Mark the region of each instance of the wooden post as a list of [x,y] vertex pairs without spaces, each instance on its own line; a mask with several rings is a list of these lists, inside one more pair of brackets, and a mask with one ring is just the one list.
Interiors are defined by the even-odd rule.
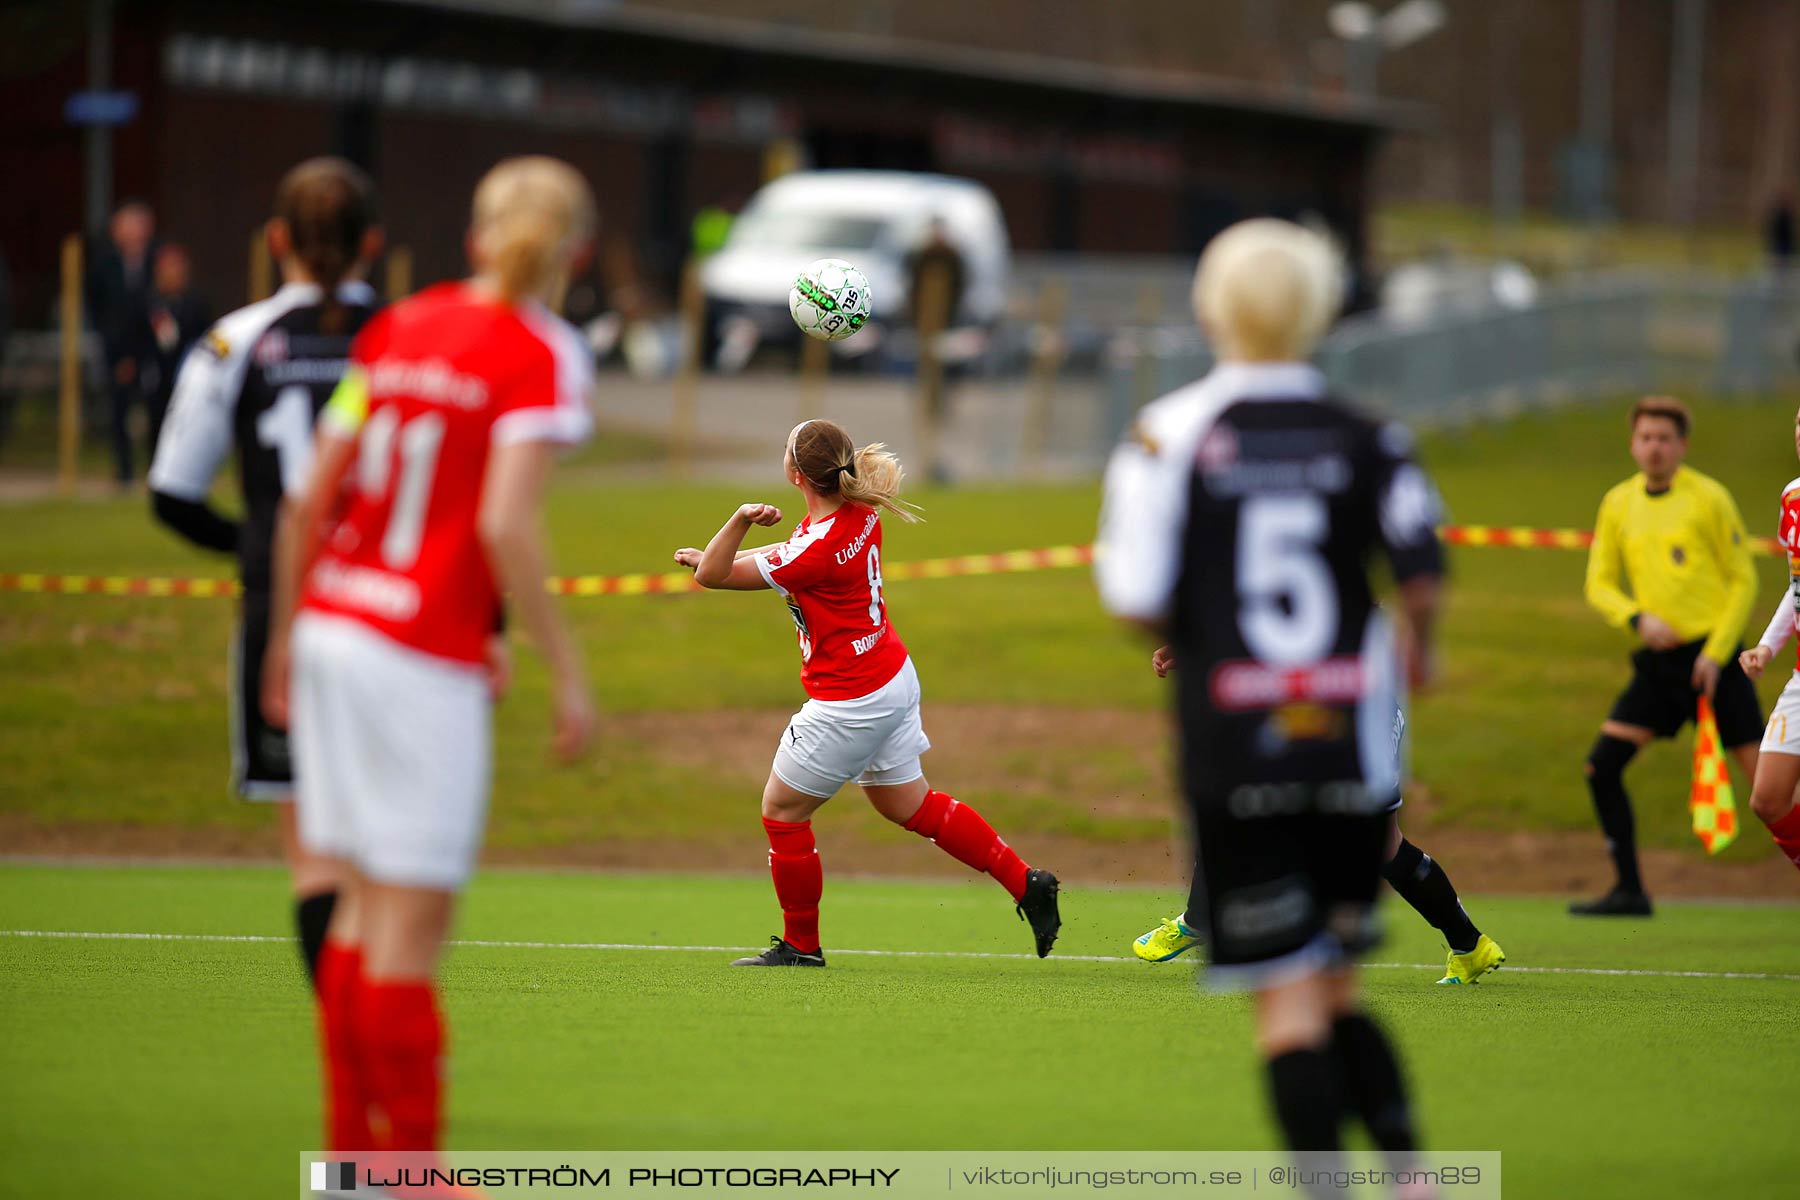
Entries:
[[690,258],[682,273],[679,297],[679,312],[681,332],[681,357],[675,380],[671,429],[671,454],[673,469],[680,474],[691,472],[696,432],[699,378],[703,343],[703,321],[704,299],[698,262]]
[[409,296],[413,289],[413,255],[408,246],[396,246],[389,250],[386,263],[385,297],[390,304]]
[[60,299],[61,353],[58,453],[58,492],[64,495],[72,494],[76,487],[82,420],[82,372],[81,349],[83,281],[83,246],[80,234],[70,234],[64,239],[61,256],[61,295]]
[[266,228],[259,225],[250,237],[247,286],[249,303],[254,303],[272,295],[274,290],[273,280],[274,276],[273,263],[266,240]]
[[940,262],[926,262],[918,283],[919,295],[916,302],[918,348],[916,418],[921,463],[933,479],[943,477],[943,465],[939,460],[940,423],[944,404],[944,372],[939,350],[939,340],[948,323],[950,296],[948,268]]
[[1061,278],[1051,278],[1045,282],[1039,293],[1038,318],[1034,332],[1030,372],[1032,384],[1024,434],[1023,459],[1035,473],[1042,475],[1046,472],[1050,422],[1057,376],[1063,357],[1063,321],[1068,298],[1068,285]]
[[1155,397],[1157,368],[1153,342],[1160,306],[1160,299],[1156,285],[1147,281],[1140,288],[1137,310],[1138,350],[1134,373],[1134,411],[1142,408]]
[[798,390],[798,407],[795,423],[823,417],[827,376],[829,372],[830,353],[828,342],[803,334],[800,358],[800,386]]

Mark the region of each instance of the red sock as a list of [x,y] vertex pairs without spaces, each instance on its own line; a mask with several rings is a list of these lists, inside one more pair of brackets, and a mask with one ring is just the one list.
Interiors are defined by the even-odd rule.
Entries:
[[409,1152],[434,1152],[438,1149],[442,1117],[442,1088],[441,1065],[445,1042],[444,1029],[432,986],[425,981],[371,981],[365,986],[360,1013],[374,1101],[387,1117],[389,1128],[386,1149]]
[[360,947],[327,940],[322,946],[318,962],[317,989],[324,1071],[327,1148],[336,1152],[373,1150],[376,1146],[369,1119],[369,1092],[365,1058],[360,1052],[357,1027],[357,1000],[361,985],[362,957]]
[[1797,868],[1800,868],[1800,805],[1795,805],[1781,818],[1767,826],[1776,844]]
[[823,884],[822,869],[810,821],[786,822],[764,817],[763,821],[770,845],[769,864],[777,897],[783,911],[785,940],[796,949],[806,953],[816,953],[820,950],[819,909]]
[[928,839],[961,862],[996,879],[1016,901],[1023,897],[1029,867],[996,833],[977,811],[945,793],[933,790],[928,792],[919,810],[903,827]]

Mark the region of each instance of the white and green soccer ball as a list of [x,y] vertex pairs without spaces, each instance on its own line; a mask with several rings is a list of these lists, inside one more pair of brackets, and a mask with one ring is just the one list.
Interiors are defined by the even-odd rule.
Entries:
[[789,312],[801,330],[815,339],[837,341],[848,337],[863,327],[870,315],[871,307],[868,282],[864,275],[850,263],[841,259],[829,258],[815,261],[799,275],[789,294]]

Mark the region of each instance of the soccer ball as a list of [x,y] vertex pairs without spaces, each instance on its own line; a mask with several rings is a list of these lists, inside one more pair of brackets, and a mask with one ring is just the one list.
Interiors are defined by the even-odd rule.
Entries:
[[800,274],[789,294],[789,313],[803,332],[816,339],[834,341],[849,337],[867,322],[871,309],[868,281],[852,264],[840,259],[830,258],[814,262]]

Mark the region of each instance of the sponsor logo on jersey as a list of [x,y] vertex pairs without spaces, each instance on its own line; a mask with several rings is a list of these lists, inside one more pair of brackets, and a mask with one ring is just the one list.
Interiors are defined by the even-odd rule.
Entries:
[[228,340],[215,328],[207,333],[200,343],[203,348],[217,359],[221,361],[229,357],[231,348]]
[[853,639],[852,644],[855,654],[861,656],[876,646],[884,639],[889,627],[884,625],[881,629],[870,635],[861,638]]
[[1197,451],[1196,457],[1201,469],[1208,471],[1222,470],[1238,460],[1239,442],[1235,431],[1227,425],[1215,425],[1202,441]]
[[338,604],[393,622],[404,622],[416,616],[420,607],[419,586],[414,580],[374,568],[347,564],[328,560],[319,564],[313,571],[312,584],[319,594]]
[[425,360],[381,360],[368,366],[369,390],[372,398],[381,399],[393,396],[408,396],[428,403],[474,411],[482,410],[488,403],[488,386],[485,379],[459,371],[446,360],[436,358]]
[[267,366],[286,361],[289,356],[289,339],[285,330],[277,327],[268,330],[261,336],[255,345],[252,354],[253,361],[260,366]]
[[1360,699],[1364,688],[1364,666],[1359,656],[1349,655],[1326,659],[1307,666],[1295,668],[1276,667],[1248,659],[1222,662],[1212,672],[1209,688],[1214,707],[1221,711],[1237,712],[1270,710],[1288,705],[1348,705]]

